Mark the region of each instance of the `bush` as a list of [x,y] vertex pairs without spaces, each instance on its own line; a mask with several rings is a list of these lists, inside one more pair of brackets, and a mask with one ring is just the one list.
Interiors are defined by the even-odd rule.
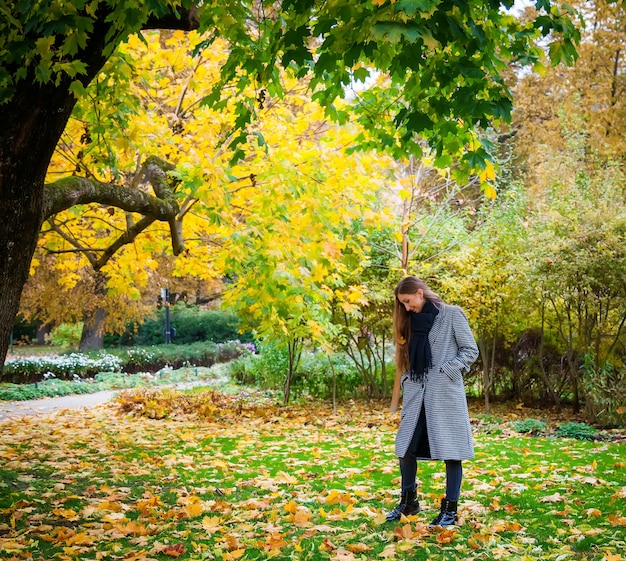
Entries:
[[83,323],[69,324],[64,323],[54,328],[50,334],[50,343],[55,346],[65,349],[77,349],[80,343],[83,327]]
[[29,383],[38,382],[50,378],[56,378],[64,380],[80,379],[92,377],[97,373],[103,371],[118,371],[122,369],[123,362],[120,358],[110,354],[102,353],[97,356],[91,356],[81,353],[70,353],[57,356],[46,356],[34,358],[21,358],[5,363],[2,374],[2,381],[17,383]]
[[[333,370],[336,377],[336,398],[341,399],[358,397],[362,379],[354,364],[345,353],[331,354],[330,359],[325,353],[304,351],[291,385],[293,396],[309,396],[320,399],[330,399],[333,394]],[[288,359],[287,350],[272,344],[264,343],[259,345],[259,356],[248,355],[231,362],[228,367],[228,373],[232,380],[241,385],[251,385],[266,389],[277,390],[282,388],[288,372]]]
[[607,426],[622,426],[626,425],[626,374],[626,365],[619,368],[608,361],[604,362],[600,367],[596,369],[594,356],[590,354],[585,357],[583,372],[583,384],[585,395],[587,418],[596,425]]
[[307,395],[321,399],[331,398],[333,394],[333,384],[336,383],[336,396],[339,400],[358,396],[362,378],[355,365],[345,353],[333,353],[330,357],[324,353],[308,353],[303,357],[296,377],[292,386],[296,395]]
[[143,348],[118,349],[107,351],[94,351],[87,353],[70,353],[57,356],[18,359],[5,363],[2,374],[2,381],[16,383],[34,383],[50,378],[56,378],[62,380],[74,380],[92,378],[101,372],[122,372],[126,373],[155,372],[166,367],[176,369],[186,366],[211,366],[218,362],[227,362],[244,354],[250,354],[252,348],[250,344],[237,341],[222,343],[197,343],[185,346],[165,345]]
[[266,389],[275,389],[282,388],[288,371],[288,358],[287,349],[270,343],[260,343],[258,347],[259,351],[259,355],[249,355],[235,361],[230,364],[228,370],[229,374],[234,381],[242,385],[252,385]]
[[581,440],[588,440],[592,441],[597,439],[598,433],[596,429],[584,423],[574,422],[569,422],[561,425],[556,429],[556,434],[561,437],[570,438]]
[[543,421],[529,418],[522,420],[516,421],[514,424],[514,429],[518,432],[523,434],[540,435],[544,434],[548,425]]
[[[217,310],[203,310],[196,306],[191,306],[181,303],[170,307],[170,324],[177,332],[172,338],[172,343],[178,345],[185,345],[200,342],[207,342],[222,343],[238,339],[244,342],[253,342],[251,333],[239,334],[239,320],[235,314]],[[105,336],[105,344],[107,348],[133,345],[142,346],[160,345],[164,343],[165,315],[165,309],[163,308],[157,312],[153,318],[148,318],[142,323],[128,324],[125,333]]]

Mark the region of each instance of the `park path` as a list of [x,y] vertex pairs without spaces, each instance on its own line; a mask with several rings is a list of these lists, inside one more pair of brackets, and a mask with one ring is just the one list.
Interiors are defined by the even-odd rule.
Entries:
[[0,420],[15,419],[26,416],[47,414],[69,409],[91,408],[111,401],[120,391],[101,391],[97,393],[62,396],[22,401],[0,402]]
[[[0,402],[0,421],[6,420],[17,419],[26,416],[43,415],[57,412],[68,409],[79,409],[84,408],[89,409],[112,401],[122,390],[111,390],[86,394],[82,394],[45,398],[21,401]],[[187,382],[170,386],[157,386],[161,388],[166,387],[175,387],[179,389],[185,389],[196,386],[207,386],[214,385],[218,379],[193,382]]]

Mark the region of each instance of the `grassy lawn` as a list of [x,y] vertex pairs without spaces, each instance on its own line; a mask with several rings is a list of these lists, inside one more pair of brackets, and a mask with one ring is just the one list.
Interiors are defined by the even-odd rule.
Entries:
[[399,475],[392,445],[399,416],[387,413],[385,405],[345,404],[335,415],[328,406],[307,404],[285,408],[250,393],[229,397],[211,390],[186,394],[147,390],[122,396],[120,403],[90,411],[73,411],[0,423],[0,559],[54,560],[119,559],[126,561],[180,559],[255,560],[482,559],[622,560],[626,549],[626,443],[526,436],[516,433],[504,418],[495,431],[495,423],[476,423],[476,459],[465,463],[459,527],[429,532],[427,524],[435,515],[444,485],[443,462],[420,463],[422,513],[398,523],[384,523],[384,513],[398,502]]

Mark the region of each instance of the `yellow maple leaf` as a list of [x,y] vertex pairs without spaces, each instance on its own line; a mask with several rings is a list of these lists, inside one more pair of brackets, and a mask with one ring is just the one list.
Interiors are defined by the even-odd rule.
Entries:
[[246,551],[245,548],[242,548],[231,551],[222,553],[221,556],[224,561],[234,561],[242,557]]
[[203,505],[198,502],[194,502],[186,505],[183,509],[188,518],[195,518],[203,514],[204,510]]
[[349,544],[348,543],[346,547],[351,551],[357,553],[359,553],[371,550],[372,548],[369,546],[360,542],[357,543]]
[[290,514],[289,520],[297,526],[301,527],[310,525],[311,517],[311,513],[305,509],[301,508],[294,514]]
[[70,521],[74,521],[79,519],[78,513],[72,509],[67,509],[57,508],[53,510],[53,514],[60,517]]
[[275,481],[281,483],[294,484],[298,482],[297,478],[283,471],[280,471],[275,478]]
[[297,510],[297,504],[292,499],[290,502],[285,505],[285,511],[291,514],[294,514]]
[[221,529],[221,519],[217,516],[211,517],[205,516],[202,521],[202,525],[205,530],[210,533],[218,531]]
[[72,536],[65,541],[68,546],[75,545],[90,545],[95,542],[95,537],[90,535],[85,532],[81,532]]

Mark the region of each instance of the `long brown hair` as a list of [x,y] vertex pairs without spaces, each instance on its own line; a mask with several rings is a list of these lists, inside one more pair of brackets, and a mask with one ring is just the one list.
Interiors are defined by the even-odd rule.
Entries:
[[408,346],[411,334],[411,327],[410,314],[399,300],[399,295],[404,294],[415,294],[420,288],[423,292],[424,298],[440,308],[443,303],[442,299],[433,291],[429,288],[423,280],[413,276],[407,276],[400,281],[394,290],[395,298],[393,321],[393,333],[396,351],[395,356],[396,368],[398,373],[408,372],[409,366]]

